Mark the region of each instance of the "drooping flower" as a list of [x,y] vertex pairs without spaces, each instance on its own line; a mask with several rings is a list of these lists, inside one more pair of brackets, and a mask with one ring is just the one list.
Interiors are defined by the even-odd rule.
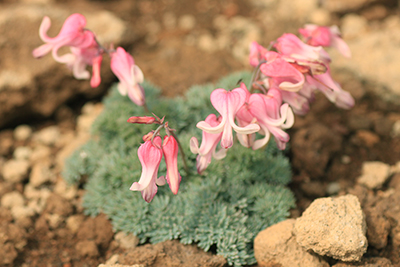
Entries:
[[126,121],[130,123],[145,124],[151,124],[155,122],[156,120],[156,118],[148,116],[132,116]]
[[294,120],[294,115],[291,109],[287,103],[282,104],[282,98],[279,90],[275,88],[269,88],[267,95],[255,93],[251,95],[247,104],[237,114],[238,118],[243,121],[248,121],[252,118],[255,119],[260,126],[260,134],[264,135],[264,138],[252,141],[252,148],[255,150],[265,146],[268,143],[271,133],[274,137],[279,149],[284,149],[289,139],[289,135],[283,130],[292,127]]
[[312,87],[319,90],[324,93],[327,98],[337,106],[344,109],[349,109],[354,106],[355,102],[353,98],[350,93],[342,89],[340,85],[332,79],[330,72],[330,68],[326,73],[320,75],[316,75],[312,77],[311,76],[307,77],[307,83]]
[[65,46],[69,46],[79,48],[86,48],[92,45],[94,38],[94,34],[90,31],[84,29],[86,24],[86,20],[84,16],[80,14],[76,13],[69,16],[64,23],[61,30],[57,36],[53,38],[48,36],[47,33],[51,25],[51,21],[49,17],[46,16],[44,17],[40,26],[39,32],[40,38],[46,43],[33,50],[33,56],[37,58],[41,57],[52,51],[52,56],[56,61],[61,63],[65,63],[69,61],[68,57],[59,56],[58,51],[61,47]]
[[111,68],[113,72],[119,79],[118,89],[121,95],[128,95],[131,100],[136,104],[140,106],[143,106],[145,102],[145,97],[144,90],[140,83],[142,83],[144,79],[143,74],[140,68],[136,65],[135,65],[133,57],[126,52],[122,47],[118,47],[115,52],[111,52]]
[[284,34],[278,38],[274,46],[278,51],[280,53],[283,55],[289,56],[296,59],[314,60],[318,60],[327,63],[331,61],[329,54],[320,46],[316,47],[306,44],[299,39],[296,35],[288,33],[289,34]]
[[165,182],[164,177],[157,178],[159,166],[162,158],[163,154],[161,147],[162,139],[158,136],[154,138],[153,143],[149,140],[140,146],[138,150],[138,155],[140,162],[142,166],[142,173],[139,182],[134,182],[130,188],[130,190],[135,191],[141,191],[142,196],[145,201],[149,203],[154,197],[157,192],[157,184],[162,186]]
[[179,149],[178,144],[176,140],[172,135],[168,136],[167,135],[164,137],[164,141],[162,145],[162,149],[166,165],[167,170],[166,179],[173,194],[177,194],[179,189],[179,187],[181,180],[181,176],[178,171],[178,153]]
[[[201,174],[208,166],[211,162],[213,156],[217,160],[224,158],[226,155],[226,149],[220,149],[217,153],[216,150],[217,146],[220,141],[222,137],[222,133],[213,134],[203,131],[202,136],[202,142],[200,148],[199,147],[198,141],[196,137],[192,137],[190,141],[190,148],[192,153],[198,154],[197,159],[197,165],[196,163],[198,173]],[[221,117],[217,118],[215,114],[209,114],[205,120],[211,127],[215,127],[221,123]]]
[[308,24],[303,28],[299,29],[300,34],[305,38],[306,43],[312,46],[334,47],[342,54],[346,57],[351,58],[351,52],[348,46],[341,37],[340,29],[335,25],[330,27],[314,25],[315,24]]
[[254,40],[250,45],[250,50],[249,61],[251,66],[255,67],[262,61],[266,60],[265,56],[268,51],[268,50],[256,42]]
[[233,145],[233,141],[232,128],[238,133],[245,134],[249,134],[257,132],[260,128],[257,124],[250,124],[244,127],[239,127],[235,122],[235,117],[238,110],[242,107],[246,100],[247,93],[247,89],[240,87],[230,91],[220,88],[213,91],[210,96],[211,102],[214,107],[220,114],[222,118],[220,124],[216,126],[212,126],[208,123],[204,121],[198,122],[197,127],[204,131],[208,133],[217,134],[222,132],[221,145],[225,149],[229,148]]

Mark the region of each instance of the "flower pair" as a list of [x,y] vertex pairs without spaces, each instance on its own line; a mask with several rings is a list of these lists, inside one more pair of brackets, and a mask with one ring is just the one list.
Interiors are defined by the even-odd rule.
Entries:
[[[140,191],[144,200],[149,203],[154,197],[157,192],[157,185],[164,185],[166,180],[171,190],[174,194],[178,193],[181,177],[178,171],[177,161],[178,153],[178,144],[174,137],[166,135],[162,143],[161,136],[155,136],[153,140],[146,140],[145,143],[140,146],[138,150],[138,155],[142,168],[141,176],[138,182],[134,182],[130,188],[133,191]],[[163,176],[158,177],[158,171],[163,155],[165,160],[167,168],[167,173],[165,177]]]
[[[112,49],[108,50],[101,46],[97,41],[94,33],[89,30],[85,29],[86,23],[85,17],[81,14],[75,13],[68,17],[64,23],[58,35],[54,38],[48,37],[47,32],[51,25],[50,18],[44,17],[39,30],[40,38],[46,43],[33,50],[32,54],[35,58],[39,58],[51,52],[53,57],[57,62],[65,64],[72,70],[73,74],[76,79],[90,79],[90,73],[86,70],[87,66],[92,66],[92,74],[90,83],[93,88],[99,86],[101,82],[100,71],[104,52],[111,55],[111,69],[118,78],[120,82],[118,86],[119,92],[123,95],[128,95],[131,100],[137,105],[142,106],[145,104],[145,98],[144,91],[140,84],[143,82],[143,74],[139,67],[135,65],[133,57],[126,52],[123,48],[119,47],[116,50]],[[65,46],[69,47],[71,52],[60,56],[58,53],[59,49]]]

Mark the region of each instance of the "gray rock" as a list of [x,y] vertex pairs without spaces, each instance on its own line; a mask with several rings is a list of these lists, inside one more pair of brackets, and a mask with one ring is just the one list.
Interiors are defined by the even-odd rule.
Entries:
[[364,215],[357,197],[352,195],[347,195],[336,198],[321,198],[314,201],[306,210],[301,217],[296,220],[294,231],[296,238],[298,244],[302,246],[305,250],[311,250],[322,256],[329,256],[342,261],[359,261],[367,249],[368,243],[365,235],[367,227]]

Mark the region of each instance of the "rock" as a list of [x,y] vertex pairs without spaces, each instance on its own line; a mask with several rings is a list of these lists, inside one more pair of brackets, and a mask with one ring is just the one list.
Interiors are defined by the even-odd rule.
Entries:
[[49,161],[40,161],[33,166],[32,169],[30,176],[29,183],[35,187],[38,187],[42,185],[55,179],[55,175],[51,170],[50,168],[51,164]]
[[339,183],[337,182],[332,182],[328,184],[326,188],[326,192],[329,196],[337,194],[341,189],[341,187]]
[[356,144],[360,145],[364,145],[370,148],[372,148],[372,147],[380,142],[380,139],[378,135],[370,131],[364,130],[358,130],[355,135],[355,139],[353,140]]
[[33,216],[36,214],[34,210],[30,207],[26,206],[15,206],[11,208],[11,213],[14,219],[17,220],[22,220]]
[[18,141],[25,141],[29,139],[31,137],[32,133],[32,128],[28,125],[18,125],[14,130],[14,139]]
[[266,267],[280,266],[281,267],[329,267],[329,264],[317,256],[309,253],[307,251],[297,244],[293,231],[295,223],[295,219],[289,219],[269,227],[258,234],[254,241],[254,254],[259,266]]
[[4,163],[2,173],[4,180],[8,181],[12,183],[17,183],[23,181],[27,176],[29,168],[29,162],[26,160],[12,160],[14,159],[7,161]]
[[20,146],[22,147],[18,147],[14,150],[13,157],[17,160],[28,160],[30,157],[32,153],[32,152],[31,148],[27,147],[26,147]]
[[85,218],[83,215],[79,214],[77,215],[73,215],[67,218],[66,222],[66,226],[70,231],[71,233],[76,234],[80,228]]
[[336,198],[321,198],[314,201],[305,211],[301,217],[296,220],[294,231],[298,244],[307,250],[311,250],[322,256],[329,256],[342,261],[359,261],[366,251],[368,245],[366,237],[366,222],[357,197],[352,195],[347,195]]
[[4,156],[8,156],[13,146],[14,142],[13,138],[12,137],[12,131],[9,131],[5,130],[0,132],[0,155]]
[[1,206],[8,208],[16,207],[18,206],[20,207],[24,205],[24,199],[22,195],[22,194],[17,191],[13,191],[2,196],[1,199]]
[[139,238],[137,237],[133,234],[132,233],[128,234],[127,234],[123,232],[117,232],[114,237],[116,241],[117,241],[121,248],[128,249],[130,249],[136,247],[139,243]]
[[34,138],[34,139],[42,144],[47,146],[51,146],[55,144],[60,137],[60,133],[58,127],[56,126],[49,126],[35,133]]
[[93,241],[80,241],[76,244],[75,248],[78,253],[83,257],[87,256],[91,257],[95,257],[99,255],[99,252],[96,243]]
[[372,257],[370,258],[366,258],[361,260],[361,262],[355,263],[338,263],[332,266],[333,267],[358,267],[392,267],[394,266],[389,259],[380,257]]
[[383,213],[384,211],[380,208],[381,205],[376,206],[363,208],[366,215],[367,231],[367,235],[369,246],[373,246],[377,249],[381,249],[385,248],[388,242],[388,238],[389,234],[391,228],[390,223]]
[[181,16],[178,21],[179,28],[185,30],[192,30],[196,25],[196,20],[194,16],[192,15],[187,14],[182,16]]
[[77,186],[73,185],[69,185],[62,179],[58,179],[53,189],[55,193],[59,195],[68,200],[74,199],[78,195],[78,191]]
[[390,173],[390,167],[389,165],[382,162],[374,161],[376,162],[364,162],[362,166],[362,174],[357,180],[358,183],[364,185],[370,189],[376,189],[381,187],[386,181],[389,177]]
[[38,146],[36,146],[32,152],[30,159],[30,162],[33,164],[41,160],[47,160],[49,157],[51,153],[51,151],[49,147],[48,146],[40,145]]

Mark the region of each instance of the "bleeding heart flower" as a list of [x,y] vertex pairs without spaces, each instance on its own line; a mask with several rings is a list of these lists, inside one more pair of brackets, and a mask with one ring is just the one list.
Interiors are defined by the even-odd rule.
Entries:
[[346,57],[351,58],[351,52],[348,46],[341,37],[340,29],[336,26],[327,27],[310,24],[306,24],[304,28],[299,29],[300,34],[305,38],[307,44],[314,46],[334,47],[342,54]]
[[[224,158],[226,155],[226,149],[220,149],[217,153],[216,150],[217,146],[220,141],[222,137],[222,133],[213,134],[203,131],[202,136],[202,142],[200,148],[199,147],[198,141],[196,137],[192,137],[190,141],[190,148],[192,153],[198,154],[197,159],[197,170],[200,175],[208,166],[211,162],[213,156],[217,160]],[[206,123],[212,127],[215,127],[221,123],[221,117],[217,118],[215,114],[209,114],[205,120]]]
[[142,86],[138,83],[142,83],[144,80],[143,74],[139,67],[135,65],[133,57],[126,52],[122,47],[118,47],[115,52],[111,53],[111,68],[113,72],[118,78],[120,82],[118,85],[118,89],[121,95],[128,95],[131,100],[136,104],[140,106],[143,106],[145,102],[145,95]]
[[163,177],[157,178],[159,166],[163,155],[161,148],[161,138],[158,136],[154,138],[153,143],[149,140],[140,146],[138,150],[138,155],[140,162],[142,166],[142,173],[139,182],[134,182],[130,188],[130,190],[135,191],[141,191],[142,196],[145,201],[149,203],[154,197],[157,192],[157,184],[162,185],[166,183]]
[[217,134],[222,132],[221,146],[226,149],[231,147],[233,145],[233,141],[232,128],[238,133],[243,134],[249,134],[257,132],[260,128],[257,124],[250,124],[245,127],[239,127],[235,122],[235,117],[238,110],[242,107],[245,102],[248,93],[246,89],[240,87],[231,91],[227,91],[221,88],[213,91],[210,96],[211,102],[214,107],[221,115],[222,119],[219,125],[213,127],[208,122],[202,121],[197,124],[197,127],[204,131],[208,133]]
[[179,189],[179,187],[181,180],[181,176],[178,171],[178,153],[179,149],[178,144],[175,138],[171,135],[172,136],[166,136],[164,137],[164,141],[162,145],[162,150],[163,152],[167,170],[166,179],[173,194],[177,194]]

